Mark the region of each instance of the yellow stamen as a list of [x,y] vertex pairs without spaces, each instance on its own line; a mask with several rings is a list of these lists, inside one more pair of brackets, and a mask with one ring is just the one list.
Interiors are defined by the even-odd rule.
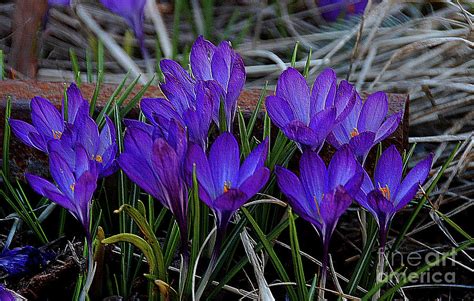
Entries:
[[224,193],[226,193],[230,190],[231,186],[231,183],[227,181],[225,181],[224,186]]
[[53,136],[53,138],[58,140],[61,139],[62,133],[62,132],[56,130],[52,130]]
[[102,163],[103,161],[103,159],[101,155],[96,155],[95,157],[95,161],[99,163]]
[[357,128],[353,128],[353,129],[350,133],[351,138],[359,135],[358,129]]
[[70,188],[73,193],[75,189],[75,185],[77,184],[74,183],[70,185]]
[[390,190],[387,184],[385,187],[381,187],[379,183],[379,188],[378,188],[379,190],[382,194],[387,200],[390,200],[391,196]]

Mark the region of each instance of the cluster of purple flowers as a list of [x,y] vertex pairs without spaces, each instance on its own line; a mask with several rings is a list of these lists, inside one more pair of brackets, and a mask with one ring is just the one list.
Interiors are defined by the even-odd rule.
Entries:
[[[246,158],[242,158],[237,140],[231,132],[238,99],[246,78],[243,60],[231,47],[230,43],[224,41],[217,46],[199,36],[192,47],[190,58],[191,73],[172,60],[163,60],[160,65],[166,79],[160,86],[166,98],[142,99],[141,108],[149,123],[125,118],[124,150],[116,161],[117,149],[115,127],[108,117],[102,131],[88,114],[90,106],[73,83],[67,91],[67,107],[64,100],[62,114],[47,100],[37,97],[31,101],[32,125],[22,121],[11,119],[10,124],[15,135],[26,144],[49,154],[51,176],[56,184],[34,175],[25,175],[35,191],[69,210],[82,224],[89,240],[90,206],[98,179],[112,174],[119,166],[129,178],[146,192],[154,197],[174,215],[180,230],[182,252],[186,256],[188,240],[188,196],[195,175],[200,199],[215,213],[217,231],[216,249],[218,249],[231,219],[235,212],[265,186],[271,171],[264,165],[270,148],[268,140],[262,141]],[[428,157],[415,166],[402,181],[403,162],[395,146],[387,147],[378,162],[372,179],[364,169],[364,163],[371,149],[395,131],[400,121],[401,112],[388,116],[388,98],[382,91],[371,94],[364,103],[355,88],[346,81],[337,82],[336,73],[331,69],[326,69],[317,77],[311,89],[304,78],[296,69],[288,68],[279,78],[275,94],[266,98],[266,107],[271,120],[287,137],[295,142],[303,153],[299,165],[299,176],[287,169],[279,166],[275,168],[278,185],[295,212],[315,227],[323,241],[325,265],[330,239],[340,217],[355,200],[374,216],[379,225],[382,246],[392,217],[411,200],[427,177],[431,166],[432,157]],[[337,149],[327,167],[318,154],[326,141]],[[220,136],[209,147],[208,138],[212,122],[221,130]],[[225,114],[225,125],[221,124],[221,114]]]
[[[427,177],[431,167],[432,157],[430,156],[421,162],[401,181],[403,164],[400,154],[394,146],[390,146],[382,155],[376,167],[373,182],[363,167],[370,150],[377,144],[392,134],[398,127],[401,117],[401,112],[388,116],[388,100],[385,92],[377,92],[369,95],[364,103],[354,87],[346,81],[341,81],[338,86],[336,76],[332,69],[326,69],[317,77],[311,90],[308,86],[305,79],[297,70],[290,68],[281,74],[274,96],[267,96],[266,107],[272,122],[278,126],[288,138],[296,142],[303,153],[300,162],[300,177],[285,168],[277,167],[276,173],[279,186],[293,208],[301,217],[315,226],[322,240],[324,250],[323,257],[323,273],[325,273],[330,238],[339,218],[354,200],[371,213],[379,224],[381,249],[384,248],[386,236],[390,222],[397,211],[403,208],[414,196]],[[337,150],[327,168],[318,153],[326,140]]]
[[47,100],[40,97],[33,98],[31,102],[31,112],[32,125],[20,120],[10,119],[9,123],[14,134],[24,143],[48,154],[51,175],[56,184],[38,176],[30,174],[26,174],[27,179],[33,189],[38,193],[65,208],[82,224],[90,242],[89,226],[90,208],[93,194],[97,186],[97,180],[115,172],[118,168],[115,158],[118,150],[116,142],[116,130],[111,120],[107,116],[105,125],[100,132],[97,123],[89,116],[89,103],[83,97],[79,89],[74,83],[66,90],[66,96],[63,100],[61,113]]

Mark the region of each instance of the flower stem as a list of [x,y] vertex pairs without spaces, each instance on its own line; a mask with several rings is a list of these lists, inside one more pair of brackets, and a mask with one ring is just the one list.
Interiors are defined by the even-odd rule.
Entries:
[[213,272],[216,266],[219,256],[221,248],[223,236],[224,236],[225,231],[226,230],[218,229],[216,235],[216,239],[214,247],[208,267],[205,273],[202,278],[195,296],[195,300],[199,301],[203,294],[211,275]]
[[[386,240],[386,235],[387,231],[383,230],[380,231],[380,236],[379,240],[380,244],[380,247],[378,251],[378,260],[376,273],[376,283],[380,283],[383,279],[384,271],[384,256]],[[377,301],[380,297],[381,291],[380,287],[375,294],[374,294],[372,299],[373,301]]]
[[327,273],[328,260],[329,248],[329,239],[324,239],[323,242],[323,246],[322,263],[321,268],[320,287],[318,296],[318,300],[325,300],[325,296],[324,298],[325,292]]
[[95,270],[96,267],[94,262],[92,246],[92,240],[90,235],[88,234],[86,238],[86,241],[88,249],[88,261],[87,274],[85,282],[79,298],[79,301],[85,301],[89,290],[92,284],[94,278]]

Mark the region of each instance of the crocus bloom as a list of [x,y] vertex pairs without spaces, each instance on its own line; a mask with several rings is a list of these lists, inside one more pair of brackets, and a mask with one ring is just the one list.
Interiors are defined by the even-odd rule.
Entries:
[[[242,58],[232,48],[229,42],[225,41],[216,46],[211,43],[200,36],[195,42],[192,47],[190,55],[190,63],[193,76],[188,73],[177,63],[171,60],[162,60],[160,64],[163,73],[165,77],[165,84],[160,85],[163,92],[170,101],[174,95],[177,85],[181,86],[179,89],[190,95],[195,95],[194,88],[195,82],[199,80],[206,81],[214,80],[218,85],[209,88],[213,90],[213,120],[219,125],[219,114],[220,102],[223,100],[226,119],[227,128],[221,131],[227,130],[231,132],[232,124],[237,106],[237,101],[246,79],[245,67]],[[179,101],[183,102],[188,98],[185,98]]]
[[27,246],[4,251],[0,256],[0,270],[4,271],[10,277],[19,277],[29,273],[33,273],[38,271],[47,264],[47,262],[51,257],[52,253],[47,253],[37,248],[30,246]]
[[82,225],[85,231],[89,243],[91,243],[91,237],[89,229],[90,219],[90,208],[93,195],[97,186],[98,173],[95,161],[91,160],[84,147],[80,146],[76,146],[74,159],[75,165],[73,169],[57,150],[53,147],[49,155],[50,173],[57,186],[43,178],[30,174],[26,174],[26,178],[35,192],[47,198],[68,210]]
[[189,148],[186,163],[186,168],[188,175],[192,175],[194,166],[196,167],[196,175],[198,182],[200,199],[213,210],[216,216],[218,231],[224,232],[234,212],[259,191],[261,190],[268,180],[270,174],[269,169],[264,166],[268,151],[268,139],[257,146],[240,166],[240,153],[238,143],[232,134],[225,132],[218,137],[210,149],[209,156],[207,156],[202,148],[196,145],[191,145]]
[[142,99],[140,106],[142,111],[149,121],[155,126],[159,127],[161,130],[166,131],[172,121],[178,122],[182,127],[187,129],[190,141],[206,148],[209,128],[212,120],[212,106],[214,94],[213,92],[217,84],[215,81],[198,81],[194,86],[194,94],[190,95],[184,90],[182,85],[173,79],[168,79],[167,83],[162,85],[167,87],[166,91],[169,100],[161,98],[149,99],[148,98]]
[[49,142],[49,148],[54,148],[63,154],[62,156],[73,170],[75,163],[75,148],[78,144],[85,149],[90,159],[96,162],[99,178],[103,178],[112,174],[118,169],[118,165],[115,160],[118,149],[116,141],[116,131],[113,123],[107,115],[105,118],[105,124],[103,128],[100,132],[96,123],[89,115],[83,114],[76,119],[76,124],[65,131],[61,140],[54,140]]
[[327,136],[336,124],[345,118],[351,110],[355,101],[355,88],[347,82],[343,80],[337,88],[337,81],[335,72],[331,69],[325,69],[315,80],[311,93],[304,77],[295,68],[288,68],[279,76],[275,95],[266,97],[266,108],[271,119],[283,132],[288,138],[300,144],[303,150],[307,148],[314,150],[319,150],[322,146]]
[[281,167],[276,167],[277,182],[281,190],[288,199],[289,203],[296,213],[304,219],[312,224],[318,232],[322,240],[323,246],[323,251],[321,285],[325,285],[328,251],[330,239],[340,217],[350,205],[355,194],[358,190],[362,181],[362,174],[358,168],[359,166],[350,150],[345,146],[335,153],[327,168],[321,158],[315,152],[309,151],[304,152],[300,160],[300,174],[299,178],[293,172]]
[[334,129],[328,138],[328,142],[337,148],[345,144],[349,144],[354,153],[362,163],[372,147],[392,134],[397,128],[401,119],[401,111],[386,118],[388,110],[388,100],[387,95],[383,92],[377,92],[368,96],[364,104],[361,99],[357,94],[355,105],[353,109],[345,119],[338,125]]
[[225,232],[232,216],[242,205],[260,191],[268,181],[270,170],[264,166],[268,151],[268,139],[261,143],[253,150],[241,165],[240,160],[240,152],[237,140],[232,134],[225,132],[218,137],[210,148],[208,157],[199,145],[190,145],[185,163],[187,174],[187,179],[191,184],[194,171],[198,182],[199,197],[214,212],[217,227],[215,244],[207,270],[202,279],[196,295],[198,301],[216,264]]
[[16,297],[8,290],[2,285],[0,283],[0,300],[5,301],[16,301]]
[[13,132],[22,142],[30,146],[38,149],[44,152],[48,152],[48,142],[52,140],[60,140],[68,124],[74,124],[77,116],[83,115],[87,115],[89,110],[89,104],[82,96],[80,91],[75,84],[71,84],[66,92],[68,101],[67,120],[64,119],[64,100],[63,98],[62,114],[46,99],[39,97],[34,97],[30,103],[32,114],[31,112],[32,125],[20,120],[12,119],[9,120],[10,125]]
[[147,63],[148,72],[152,72],[151,67],[149,60],[149,55],[146,49],[145,44],[145,39],[143,30],[144,20],[144,10],[147,0],[100,0],[103,5],[108,9],[114,13],[124,18],[128,24],[132,29],[136,39],[142,52],[143,57]]
[[170,128],[167,132],[167,137],[162,136],[160,132],[154,131],[153,135],[147,130],[138,126],[127,127],[124,139],[124,151],[118,159],[120,166],[130,179],[146,192],[156,198],[160,203],[171,211],[177,221],[180,231],[183,252],[186,252],[187,242],[187,221],[188,191],[184,179],[182,168],[182,162],[186,146],[186,142],[184,130],[175,122],[170,125]]
[[384,249],[387,232],[394,215],[404,207],[412,200],[418,190],[420,185],[424,183],[429,173],[432,162],[432,155],[421,161],[402,179],[403,161],[396,147],[392,145],[383,152],[377,163],[372,183],[368,175],[364,170],[364,180],[360,190],[356,197],[357,202],[371,213],[379,225],[381,249]]
[[364,11],[368,1],[366,0],[318,0],[318,5],[321,10],[321,14],[324,19],[329,22],[333,22],[337,20],[338,17],[342,14],[344,14],[346,18],[352,15],[362,14]]

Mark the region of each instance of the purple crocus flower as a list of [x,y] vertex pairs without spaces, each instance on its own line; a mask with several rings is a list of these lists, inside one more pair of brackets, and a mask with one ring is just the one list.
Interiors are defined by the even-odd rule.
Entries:
[[5,250],[0,256],[0,270],[6,273],[8,277],[20,277],[25,275],[31,273],[38,271],[47,264],[47,262],[52,256],[52,254],[43,251],[37,248],[30,246],[15,248],[11,250]]
[[124,139],[124,151],[121,155],[118,160],[120,166],[130,179],[146,192],[156,198],[160,203],[171,211],[177,221],[180,231],[183,252],[187,252],[187,222],[188,190],[184,180],[184,176],[182,170],[182,162],[186,149],[186,138],[184,130],[176,122],[172,122],[164,137],[157,127],[152,133],[147,129],[151,129],[150,125],[139,126],[138,123],[132,123],[132,127],[127,127]]
[[97,186],[98,172],[95,161],[91,160],[84,147],[79,145],[75,147],[74,167],[72,168],[60,152],[60,149],[50,148],[49,161],[51,175],[57,186],[43,178],[30,174],[26,174],[26,178],[35,192],[47,198],[68,210],[82,225],[85,231],[89,243],[91,243],[91,237],[89,229],[90,219],[90,208],[93,194]]
[[195,170],[198,183],[199,197],[207,206],[213,210],[216,220],[217,229],[215,243],[208,268],[202,279],[196,295],[198,300],[202,294],[211,274],[215,267],[226,230],[232,216],[242,205],[260,191],[268,181],[270,172],[264,165],[268,151],[268,139],[261,143],[253,150],[241,165],[240,160],[240,152],[237,140],[231,133],[225,132],[218,137],[210,148],[208,157],[199,145],[190,145],[186,158],[185,166],[187,173],[188,182],[192,183],[193,174]]
[[419,188],[425,181],[429,173],[431,167],[433,156],[430,155],[419,163],[402,179],[403,164],[402,159],[396,147],[392,145],[383,152],[377,163],[374,174],[373,182],[364,170],[364,180],[360,190],[356,197],[357,202],[363,207],[371,213],[379,225],[381,249],[384,249],[386,237],[390,224],[395,214],[408,204],[412,200]]
[[97,124],[89,115],[83,114],[77,118],[75,125],[70,127],[64,132],[61,140],[54,140],[49,142],[49,148],[53,148],[63,154],[63,158],[69,165],[73,169],[75,165],[75,148],[78,144],[85,149],[90,159],[96,162],[99,178],[103,178],[112,174],[118,169],[118,165],[116,161],[116,156],[118,149],[116,141],[116,132],[114,124],[108,116],[105,117],[105,124],[100,133]]
[[264,165],[268,151],[268,139],[257,146],[251,153],[244,162],[240,166],[240,153],[238,143],[232,134],[225,132],[218,137],[210,149],[209,156],[207,156],[202,148],[196,145],[190,145],[186,160],[186,168],[188,175],[192,175],[194,164],[196,167],[196,172],[199,188],[199,195],[202,201],[213,210],[216,216],[216,221],[218,229],[221,233],[225,231],[230,220],[235,211],[262,189],[268,180],[270,172]]
[[397,128],[401,119],[401,111],[386,118],[388,110],[388,100],[387,95],[383,92],[375,92],[367,97],[367,100],[363,104],[361,98],[357,95],[355,104],[353,109],[341,123],[336,126],[328,137],[328,142],[337,148],[345,144],[349,145],[360,162],[364,162],[371,148],[392,134]]
[[145,39],[143,30],[144,18],[144,10],[147,0],[100,0],[101,3],[108,9],[114,13],[124,18],[128,24],[132,29],[141,49],[144,59],[148,61],[149,55],[146,49],[145,44]]
[[324,288],[325,283],[328,251],[330,239],[340,217],[346,210],[352,202],[353,197],[358,191],[362,181],[362,173],[358,170],[359,165],[348,147],[343,147],[335,153],[327,168],[319,155],[312,151],[308,151],[304,152],[300,160],[300,176],[298,177],[292,172],[282,167],[276,166],[277,181],[281,190],[286,196],[291,206],[297,214],[313,225],[320,235],[323,245],[323,253],[321,283]]
[[89,104],[82,96],[80,91],[74,83],[69,86],[66,92],[68,101],[67,120],[64,120],[64,100],[63,98],[62,114],[46,99],[39,97],[34,97],[30,103],[32,114],[31,112],[32,125],[20,120],[12,119],[9,120],[10,125],[13,132],[23,143],[47,153],[48,151],[48,142],[52,140],[60,140],[68,124],[74,124],[77,117],[83,115],[87,115],[89,110]]
[[295,68],[288,68],[279,76],[275,95],[266,97],[266,107],[272,122],[278,126],[288,138],[300,144],[302,149],[308,148],[314,150],[319,150],[322,146],[327,136],[336,124],[344,119],[353,108],[355,101],[355,88],[346,81],[342,81],[337,88],[337,80],[335,72],[331,69],[325,69],[315,80],[311,93],[304,77]]
[[318,0],[318,5],[321,10],[321,14],[324,19],[329,22],[335,22],[342,13],[347,18],[352,15],[358,15],[363,13],[367,4],[368,0]]
[[206,149],[209,128],[212,120],[212,106],[214,94],[214,90],[217,84],[215,81],[198,81],[194,86],[194,95],[187,94],[181,84],[173,79],[168,79],[167,83],[162,85],[166,88],[166,94],[169,100],[161,98],[149,99],[142,99],[140,106],[142,111],[149,121],[155,126],[166,132],[169,125],[173,120],[179,123],[182,127],[187,129],[190,142],[197,144]]
[[[197,81],[215,81],[209,87],[212,91],[213,98],[212,107],[212,117],[215,123],[219,126],[219,110],[221,101],[223,101],[227,127],[220,131],[231,130],[237,106],[237,101],[246,79],[245,67],[241,56],[234,51],[229,42],[225,41],[216,46],[201,36],[199,36],[192,47],[190,55],[190,63],[193,77],[177,63],[174,61],[165,59],[161,61],[160,65],[165,78],[165,83],[161,85],[161,89],[168,99],[177,98],[177,102],[182,103],[186,101],[189,97],[193,98],[195,94],[195,90],[194,86]],[[182,93],[188,94],[188,97],[183,97]],[[176,90],[181,91],[176,96]]]
[[16,297],[14,296],[12,292],[7,289],[1,284],[0,285],[0,300],[5,301],[16,301]]

